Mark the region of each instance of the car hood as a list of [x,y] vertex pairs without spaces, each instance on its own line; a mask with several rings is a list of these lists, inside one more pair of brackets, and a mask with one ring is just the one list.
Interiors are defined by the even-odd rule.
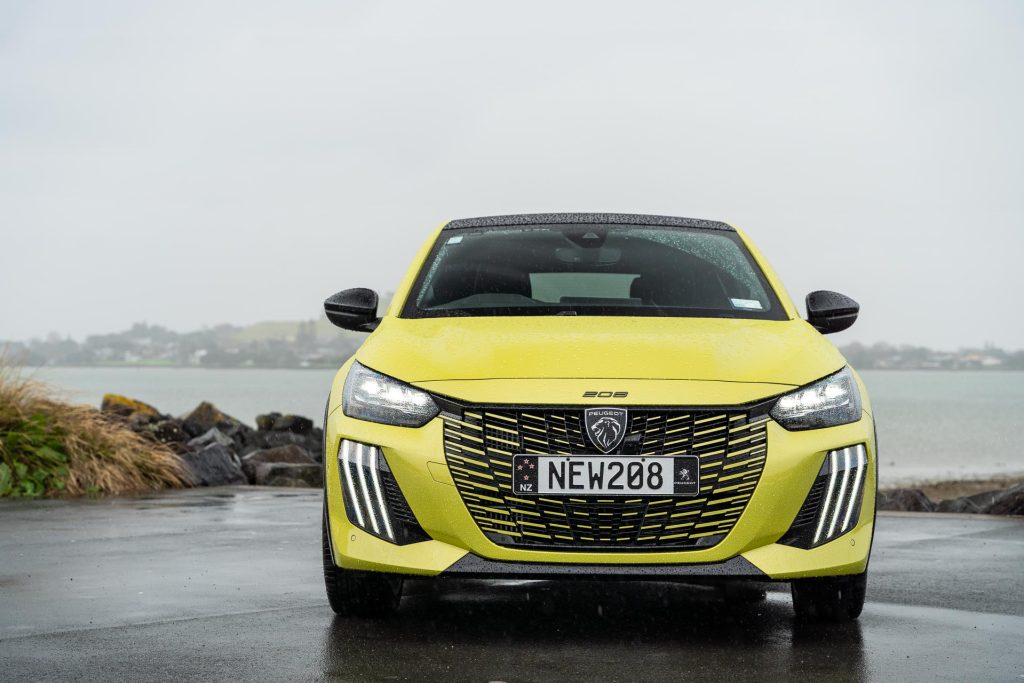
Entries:
[[571,316],[526,316],[410,319],[386,317],[358,351],[355,358],[363,365],[411,383],[457,380],[589,378],[664,380],[694,380],[802,385],[842,368],[846,362],[836,348],[803,320],[772,321],[717,318],[660,318]]

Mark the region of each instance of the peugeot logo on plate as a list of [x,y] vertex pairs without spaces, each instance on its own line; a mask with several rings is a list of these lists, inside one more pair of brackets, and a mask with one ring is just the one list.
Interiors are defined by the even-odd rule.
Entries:
[[586,430],[591,442],[604,453],[608,453],[618,447],[625,436],[627,421],[627,410],[623,408],[609,408],[587,408],[584,413],[584,419]]

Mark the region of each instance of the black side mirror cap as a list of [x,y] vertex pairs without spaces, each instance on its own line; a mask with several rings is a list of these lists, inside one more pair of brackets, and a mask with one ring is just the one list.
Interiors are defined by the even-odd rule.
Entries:
[[824,290],[819,290],[808,294],[806,298],[807,320],[814,328],[823,334],[828,334],[842,331],[853,325],[859,315],[859,304],[851,298],[836,292]]
[[375,291],[365,288],[352,288],[337,293],[324,300],[324,308],[326,316],[331,323],[341,328],[355,331],[370,332],[376,329],[381,320],[377,316],[378,296]]

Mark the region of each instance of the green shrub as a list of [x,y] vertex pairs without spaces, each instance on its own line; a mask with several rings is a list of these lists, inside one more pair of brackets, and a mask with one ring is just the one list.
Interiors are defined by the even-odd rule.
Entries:
[[101,493],[117,493],[187,486],[187,480],[182,460],[165,446],[148,440],[133,431],[119,419],[91,407],[64,403],[54,400],[48,387],[20,373],[0,357],[0,496],[31,497],[61,495],[93,495]]
[[68,457],[64,450],[63,440],[50,428],[45,415],[37,414],[9,424],[0,430],[0,496],[21,497],[31,497],[64,492],[68,473]]

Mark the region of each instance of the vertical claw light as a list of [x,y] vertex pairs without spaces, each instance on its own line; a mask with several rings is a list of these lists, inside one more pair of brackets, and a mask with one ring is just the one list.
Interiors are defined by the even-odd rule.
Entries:
[[829,452],[827,458],[829,472],[826,493],[822,500],[812,543],[814,546],[832,539],[850,529],[854,520],[854,513],[862,497],[867,461],[866,449],[863,443]]
[[339,468],[344,494],[345,508],[351,522],[356,526],[380,538],[394,542],[396,539],[390,516],[390,511],[385,500],[380,475],[380,471],[382,455],[378,447],[342,439],[338,455]]

